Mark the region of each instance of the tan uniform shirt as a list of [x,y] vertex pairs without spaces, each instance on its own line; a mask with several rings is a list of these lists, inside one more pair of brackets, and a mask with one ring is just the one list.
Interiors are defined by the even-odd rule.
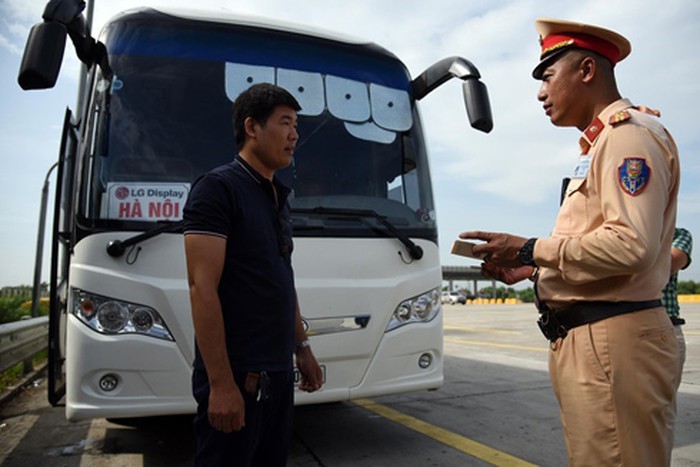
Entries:
[[621,99],[608,106],[582,135],[580,143],[583,154],[568,187],[551,237],[537,239],[534,252],[535,263],[542,267],[537,286],[539,297],[555,309],[560,309],[577,301],[599,300],[608,301],[635,301],[659,299],[670,274],[670,251],[676,217],[677,196],[679,181],[679,160],[676,146],[671,136],[655,117],[634,108],[629,100]]

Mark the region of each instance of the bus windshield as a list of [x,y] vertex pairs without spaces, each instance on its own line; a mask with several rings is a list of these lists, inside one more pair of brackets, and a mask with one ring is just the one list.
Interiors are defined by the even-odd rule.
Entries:
[[80,217],[88,229],[149,229],[149,223],[180,220],[189,189],[199,176],[217,166],[231,161],[236,153],[231,109],[234,98],[254,82],[273,82],[289,90],[302,105],[298,123],[299,139],[292,164],[276,175],[293,190],[290,197],[296,236],[370,236],[384,235],[373,217],[333,216],[333,209],[373,211],[407,235],[436,239],[435,217],[428,165],[418,112],[410,95],[410,79],[403,65],[394,56],[373,44],[358,45],[274,31],[208,23],[189,23],[185,29],[169,27],[176,18],[152,12],[162,17],[162,28],[153,18],[143,27],[127,16],[112,23],[101,39],[108,48],[113,78],[111,82],[95,71],[89,118],[90,150],[83,171]]

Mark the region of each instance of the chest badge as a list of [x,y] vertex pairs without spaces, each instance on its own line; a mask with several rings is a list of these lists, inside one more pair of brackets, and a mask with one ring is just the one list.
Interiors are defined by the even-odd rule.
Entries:
[[618,182],[623,191],[629,195],[636,196],[642,193],[648,185],[650,180],[651,171],[644,158],[626,158],[622,164],[618,169]]

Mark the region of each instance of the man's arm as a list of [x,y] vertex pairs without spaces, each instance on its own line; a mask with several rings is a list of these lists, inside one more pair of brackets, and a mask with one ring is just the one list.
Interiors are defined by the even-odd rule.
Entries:
[[671,275],[672,275],[683,269],[687,268],[691,262],[691,257],[693,242],[692,234],[685,228],[676,227],[674,230],[674,234],[671,251]]
[[217,291],[224,265],[226,244],[226,238],[202,234],[185,234],[185,242],[189,287],[195,336],[208,376],[210,386],[209,405],[208,411],[210,424],[216,429],[227,433],[240,430],[244,425],[244,400],[234,380],[227,352],[223,317],[221,305]]
[[689,261],[689,258],[686,252],[680,249],[676,248],[671,248],[671,274],[675,274],[682,269],[685,268]]
[[296,365],[301,375],[301,380],[299,389],[306,392],[313,392],[321,388],[323,381],[323,373],[314,356],[308,343],[301,316],[299,304],[297,299],[296,307],[295,328],[295,342],[297,346],[296,353]]

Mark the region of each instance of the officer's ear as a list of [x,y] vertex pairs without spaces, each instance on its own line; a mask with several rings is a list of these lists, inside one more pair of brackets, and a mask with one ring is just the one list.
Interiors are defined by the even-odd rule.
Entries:
[[593,79],[597,71],[598,65],[596,58],[589,56],[584,56],[579,65],[579,70],[581,78],[584,83],[590,83]]

